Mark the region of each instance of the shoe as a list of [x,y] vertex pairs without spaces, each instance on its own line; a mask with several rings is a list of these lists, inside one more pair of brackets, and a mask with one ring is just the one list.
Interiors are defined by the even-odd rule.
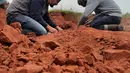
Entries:
[[112,25],[104,25],[104,30],[108,30],[115,31],[124,31],[124,27],[120,25],[116,25],[114,24]]

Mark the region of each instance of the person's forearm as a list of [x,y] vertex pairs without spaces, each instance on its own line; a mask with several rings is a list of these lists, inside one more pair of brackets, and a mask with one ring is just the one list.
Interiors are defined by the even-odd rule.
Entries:
[[48,14],[48,11],[43,17],[43,18],[51,27],[56,28],[56,24],[51,20]]
[[86,20],[89,18],[82,16],[81,17],[78,23],[80,25],[84,25]]
[[46,21],[44,21],[41,15],[33,15],[33,17],[31,17],[39,23],[46,28],[48,24]]
[[96,8],[99,4],[100,3],[99,0],[88,0],[87,3],[86,8],[85,6],[85,10],[83,14],[84,17],[88,17]]
[[56,25],[51,19],[46,21],[51,27],[56,28]]
[[30,10],[29,8],[30,12],[29,10],[30,13],[29,14],[31,18],[35,20],[39,23],[46,28],[48,24],[43,20],[41,13],[43,9],[42,10],[42,5],[45,5],[40,2],[41,1],[43,0],[31,0],[30,5]]
[[78,24],[82,24],[80,25],[85,24],[85,21],[87,21],[89,15],[94,11],[97,6],[98,6],[99,2],[98,0],[88,0],[87,4],[85,8],[85,10],[83,14],[80,19]]

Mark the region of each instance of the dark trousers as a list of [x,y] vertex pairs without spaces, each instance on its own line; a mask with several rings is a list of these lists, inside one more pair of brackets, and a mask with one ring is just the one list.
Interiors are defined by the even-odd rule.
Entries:
[[122,18],[121,17],[111,16],[107,14],[100,14],[96,16],[90,24],[91,27],[98,29],[103,29],[104,27],[104,25],[109,25],[113,24],[118,25],[120,24]]

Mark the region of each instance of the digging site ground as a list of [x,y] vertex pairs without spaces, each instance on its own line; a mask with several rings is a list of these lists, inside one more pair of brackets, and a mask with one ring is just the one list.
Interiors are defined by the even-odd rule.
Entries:
[[[0,9],[0,73],[130,73],[130,32],[116,31],[107,31],[97,30],[89,27],[81,26],[80,28],[76,29],[75,30],[76,25],[76,21],[73,20],[73,16],[68,17],[67,15],[62,15],[60,12],[56,13],[50,13],[50,15],[54,22],[56,22],[60,27],[64,28],[64,30],[58,33],[41,36],[37,37],[32,35],[24,36],[26,35],[21,34],[15,29],[10,26],[6,25],[5,20],[6,16],[5,15],[5,10]],[[128,25],[130,21],[130,19],[123,19],[122,24],[123,25]]]

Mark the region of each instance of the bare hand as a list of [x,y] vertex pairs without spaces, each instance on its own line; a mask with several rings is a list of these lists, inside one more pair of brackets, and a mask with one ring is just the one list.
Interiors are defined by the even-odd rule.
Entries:
[[56,26],[56,28],[58,31],[62,31],[64,29],[60,28],[62,27]]
[[54,33],[58,32],[56,29],[48,25],[47,28],[47,29],[50,33]]

